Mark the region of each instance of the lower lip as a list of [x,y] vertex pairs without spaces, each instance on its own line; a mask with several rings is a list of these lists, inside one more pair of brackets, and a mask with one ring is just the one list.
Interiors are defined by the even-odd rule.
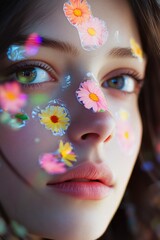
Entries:
[[48,185],[48,186],[61,193],[63,193],[71,196],[76,197],[80,199],[91,200],[100,200],[108,196],[111,190],[111,188],[107,186],[100,182],[97,182],[91,181],[89,182],[67,182],[57,183],[52,185]]

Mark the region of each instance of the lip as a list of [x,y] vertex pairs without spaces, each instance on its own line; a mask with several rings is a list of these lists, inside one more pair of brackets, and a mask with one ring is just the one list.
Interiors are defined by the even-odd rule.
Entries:
[[80,199],[91,200],[100,200],[110,195],[111,190],[114,186],[114,182],[113,175],[111,171],[107,165],[102,163],[101,164],[85,163],[86,164],[82,164],[67,172],[63,175],[59,176],[57,180],[52,180],[47,183],[47,186],[60,193],[69,195]]

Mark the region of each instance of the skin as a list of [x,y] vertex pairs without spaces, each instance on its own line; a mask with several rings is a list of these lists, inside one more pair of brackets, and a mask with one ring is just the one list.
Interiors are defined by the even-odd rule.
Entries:
[[[140,39],[135,20],[127,2],[123,0],[114,0],[110,1],[98,0],[87,1],[90,5],[94,16],[98,17],[106,22],[108,28],[109,36],[106,44],[102,47],[94,51],[89,52],[82,49],[77,31],[68,21],[64,15],[63,10],[63,3],[66,1],[58,1],[57,6],[57,10],[48,15],[41,24],[35,22],[27,30],[24,34],[29,34],[36,31],[39,35],[53,39],[65,41],[75,46],[78,50],[76,55],[48,47],[41,47],[39,52],[36,56],[29,58],[46,62],[57,71],[55,74],[59,81],[54,82],[47,82],[35,88],[24,88],[24,92],[28,94],[42,93],[46,92],[51,99],[60,98],[68,107],[71,117],[72,122],[68,130],[64,136],[60,137],[54,136],[40,124],[38,120],[31,119],[26,126],[19,131],[13,131],[5,125],[0,126],[1,135],[0,142],[1,149],[12,164],[30,185],[24,184],[9,168],[1,157],[0,178],[0,198],[4,206],[11,218],[16,220],[26,227],[30,233],[36,235],[58,240],[70,240],[72,239],[81,240],[85,239],[92,240],[96,239],[104,233],[119,205],[122,198],[133,169],[140,147],[142,132],[142,127],[140,115],[137,103],[138,101],[139,89],[133,93],[127,94],[122,91],[111,88],[106,89],[102,87],[103,81],[109,79],[110,76],[117,76],[117,69],[120,69],[121,73],[132,70],[144,78],[146,61],[139,63],[137,59],[132,57],[119,57],[109,56],[108,53],[113,47],[130,47],[129,41],[132,36],[139,44]],[[114,186],[110,195],[102,200],[83,200],[49,190],[46,186],[47,182],[52,179],[58,180],[58,176],[51,176],[42,171],[38,163],[38,158],[40,154],[47,152],[52,152],[56,150],[60,139],[71,142],[78,156],[78,160],[74,167],[75,167],[85,162],[104,163],[110,168],[114,176]],[[94,113],[86,109],[79,103],[75,97],[75,92],[88,72],[91,72],[99,83],[104,94],[109,107],[108,111],[101,113]],[[118,143],[118,138],[116,130],[119,119],[117,116],[120,109],[125,109],[129,114],[129,122],[135,135],[134,147],[129,155],[127,151],[124,152]],[[71,75],[72,81],[71,85],[67,90],[63,91],[61,85],[67,73]],[[28,104],[24,111],[30,115],[35,106]],[[35,143],[34,138],[39,138],[41,142]],[[119,31],[119,38],[115,37],[116,31]],[[109,141],[105,141],[110,135],[112,136]],[[6,65],[11,64],[7,60]],[[47,105],[47,101],[42,107]],[[87,134],[85,138],[82,137]]]

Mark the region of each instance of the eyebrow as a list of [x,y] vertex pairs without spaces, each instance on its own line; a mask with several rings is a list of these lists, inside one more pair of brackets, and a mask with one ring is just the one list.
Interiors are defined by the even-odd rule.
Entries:
[[[75,56],[79,55],[79,51],[73,44],[59,40],[47,38],[46,37],[42,37],[42,41],[41,45],[47,47],[48,47],[62,51],[62,52],[71,54],[74,56]],[[132,53],[132,49],[130,48],[126,48],[116,47],[107,52],[106,54],[107,58],[109,56],[119,58],[130,58],[134,59],[136,58]],[[24,45],[26,40],[28,36],[26,35],[21,35],[16,39],[15,44],[22,44]]]
[[135,57],[132,52],[132,49],[130,48],[123,48],[118,47],[114,48],[109,51],[109,53],[105,54],[113,57],[124,57],[128,58],[128,57],[132,58],[136,58]]

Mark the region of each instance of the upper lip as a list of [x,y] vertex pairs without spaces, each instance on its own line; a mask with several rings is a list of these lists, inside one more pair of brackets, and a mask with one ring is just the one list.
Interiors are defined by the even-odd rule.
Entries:
[[47,185],[52,185],[68,181],[72,180],[73,181],[79,179],[81,179],[93,181],[98,181],[104,184],[105,185],[110,187],[114,185],[114,182],[113,175],[109,167],[105,164],[104,163],[96,164],[88,162],[80,165],[70,170],[64,174],[60,176],[59,175],[57,179],[52,180],[47,183]]

